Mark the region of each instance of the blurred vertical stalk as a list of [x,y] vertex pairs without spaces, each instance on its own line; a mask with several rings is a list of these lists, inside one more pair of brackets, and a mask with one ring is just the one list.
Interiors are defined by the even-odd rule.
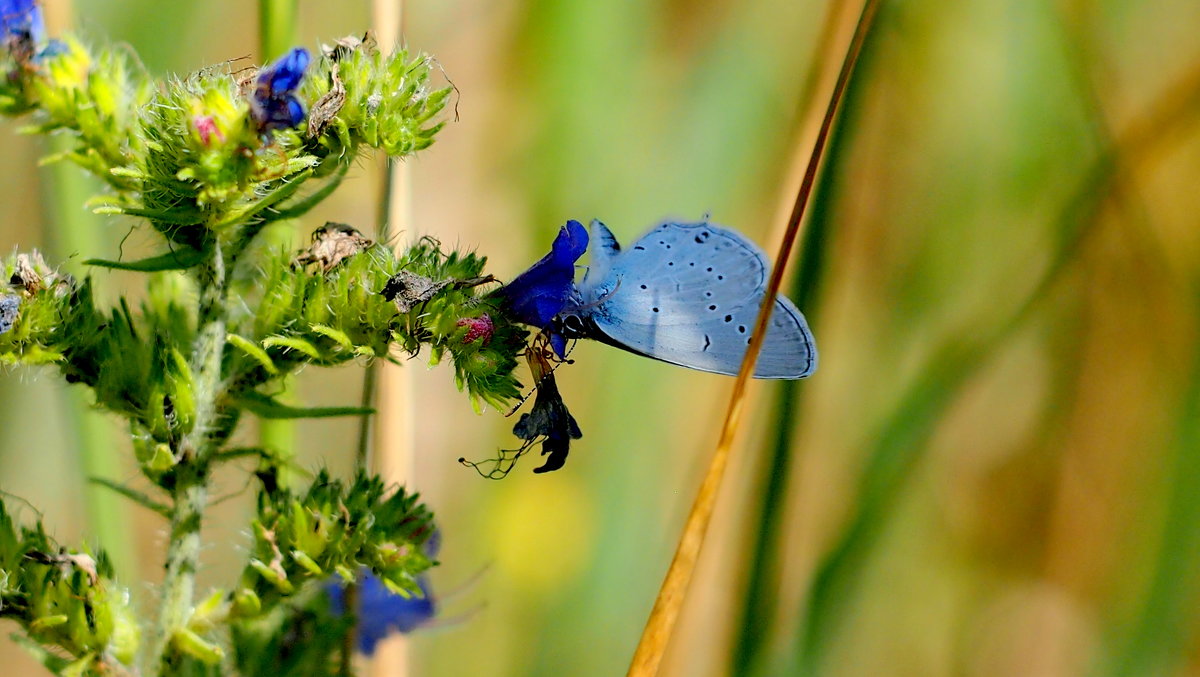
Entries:
[[[379,370],[364,383],[364,400],[368,402],[372,395],[367,387],[376,386],[377,409],[384,414],[376,417],[372,464],[374,470],[389,484],[412,484],[414,471],[414,384],[412,371],[384,361],[370,369]],[[384,156],[385,166],[379,199],[377,239],[382,242],[393,242],[398,252],[403,250],[411,237],[411,177],[406,166],[401,161]],[[381,50],[396,49],[403,38],[404,22],[404,4],[402,0],[374,0],[372,4],[372,22]],[[376,677],[402,677],[409,674],[410,654],[407,638],[401,634],[395,634],[379,643],[370,666],[370,674]]]
[[279,57],[296,43],[298,32],[298,0],[259,0],[259,43],[260,59],[265,62]]
[[657,673],[688,591],[688,586],[702,547],[744,408],[744,395],[767,332],[769,320],[818,175],[825,147],[843,96],[852,78],[857,60],[879,5],[879,0],[866,0],[860,13],[854,35],[845,51],[836,82],[828,99],[782,240],[766,288],[766,292],[753,329],[748,347],[735,382],[721,432],[709,466],[687,519],[675,553],[627,673],[631,677],[651,677]]
[[[52,225],[50,235],[58,259],[64,260],[76,253],[93,256],[103,254],[104,242],[96,220],[80,206],[99,190],[89,177],[71,162],[64,160],[52,165],[50,185],[44,196],[44,208]],[[65,393],[76,452],[81,464],[85,482],[92,477],[119,479],[123,473],[112,425],[102,414],[91,407],[84,390],[72,388]],[[129,528],[130,512],[126,500],[106,488],[89,484],[83,488],[89,531],[110,555],[119,576],[127,580],[135,580],[135,545]],[[52,33],[62,33],[71,23],[72,8],[69,0],[47,0],[45,7],[48,26]],[[72,146],[70,137],[56,136],[50,138],[51,153],[55,155],[69,151]]]
[[[259,0],[259,59],[265,63],[280,56],[298,42],[298,0]],[[287,419],[259,419],[259,436],[261,445],[281,455],[281,458],[291,458],[295,452],[295,421]],[[264,235],[271,243],[286,246],[291,245],[292,231],[289,223],[285,222],[267,230]],[[294,377],[289,376],[284,382],[284,388],[277,398],[286,402],[294,396]],[[279,481],[286,486],[289,482],[287,464],[283,464]]]
[[[1011,314],[988,327],[977,320],[966,330],[945,338],[874,434],[859,481],[858,498],[842,532],[818,564],[802,611],[799,641],[795,642],[797,668],[788,674],[817,675],[836,632],[854,601],[855,586],[879,537],[886,532],[894,504],[927,451],[939,421],[962,390],[996,353],[1028,320],[1066,272],[1095,228],[1103,205],[1113,195],[1114,183],[1122,178],[1114,159],[1119,154],[1130,166],[1147,160],[1153,151],[1161,149],[1183,121],[1195,120],[1194,109],[1200,99],[1200,67],[1196,67],[1162,93],[1118,140],[1115,148],[1103,149],[1064,204],[1051,228],[1057,237],[1051,259],[1037,281]],[[814,220],[829,212],[829,203],[814,208]],[[1145,674],[1137,671],[1117,674]]]
[[[1181,382],[1189,384],[1174,418],[1178,422],[1173,455],[1166,455],[1164,480],[1159,493],[1166,498],[1162,517],[1153,525],[1157,538],[1147,583],[1140,592],[1131,622],[1113,634],[1111,658],[1103,662],[1095,674],[1120,677],[1170,673],[1185,666],[1191,628],[1195,628],[1197,602],[1200,589],[1193,574],[1200,565],[1200,351],[1192,357],[1191,377]],[[1118,224],[1135,231],[1136,241],[1151,252],[1157,275],[1168,270],[1161,244],[1146,223],[1146,206],[1138,193],[1135,173],[1128,149],[1123,148],[1112,127],[1110,108],[1103,98],[1110,93],[1107,62],[1088,31],[1087,7],[1074,2],[1058,9],[1059,24],[1073,74],[1083,99],[1093,133],[1112,161],[1113,185],[1112,200],[1123,212]],[[1166,101],[1179,110],[1191,110],[1191,122],[1196,123],[1195,105],[1200,89],[1200,67],[1192,66],[1191,73]],[[1192,300],[1200,310],[1200,284],[1192,280]],[[1148,122],[1141,129],[1158,129],[1158,122]]]
[[[1190,384],[1177,416],[1179,427],[1173,457],[1169,459],[1163,491],[1167,498],[1165,514],[1162,520],[1157,555],[1154,559],[1149,583],[1144,593],[1138,596],[1139,606],[1134,621],[1119,641],[1112,660],[1098,673],[1112,677],[1136,677],[1142,675],[1169,674],[1186,666],[1188,649],[1197,614],[1197,602],[1200,589],[1195,574],[1200,563],[1200,351],[1193,357],[1192,374],[1185,382]],[[1200,310],[1200,294],[1193,290],[1193,298]]]
[[[800,420],[801,387],[798,381],[786,381],[779,385],[770,420],[776,435],[763,465],[753,494],[762,498],[747,518],[749,564],[740,622],[736,622],[730,675],[758,675],[765,666],[765,652],[775,620],[779,582],[779,548],[783,535],[787,485],[792,471],[794,435]],[[836,55],[844,53],[860,13],[853,11],[857,3],[831,3],[828,7],[814,57],[802,89],[797,108],[798,129],[784,187],[782,224],[791,206],[793,191],[799,182],[821,120],[823,100],[816,95],[833,89],[839,63]],[[812,216],[802,238],[797,275],[788,295],[807,316],[811,326],[818,327],[819,284],[824,272],[831,226],[822,196],[830,191],[831,168],[840,160],[836,132],[826,162],[826,178],[818,188]]]

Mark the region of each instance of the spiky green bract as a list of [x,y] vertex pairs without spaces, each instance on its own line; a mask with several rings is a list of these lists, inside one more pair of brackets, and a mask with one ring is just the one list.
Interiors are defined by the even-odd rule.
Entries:
[[[196,330],[194,313],[183,303],[192,291],[183,279],[160,274],[153,276],[139,312],[134,312],[124,300],[112,311],[100,311],[93,303],[90,280],[77,285],[69,278],[44,271],[46,276],[31,288],[9,285],[9,291],[22,297],[18,318],[10,331],[0,335],[0,362],[34,364],[54,362],[68,382],[89,385],[99,406],[129,418],[139,434],[134,447],[147,473],[156,476],[164,469],[148,470],[156,444],[174,444],[191,429],[195,409],[193,379],[187,358]],[[19,257],[15,256],[5,263],[4,272],[10,277]]]
[[293,596],[308,583],[319,582],[335,574],[350,581],[359,567],[369,567],[389,588],[400,594],[421,594],[415,576],[433,565],[420,546],[433,534],[432,513],[413,495],[400,488],[390,491],[379,477],[360,473],[350,482],[334,479],[322,470],[305,493],[297,494],[272,486],[268,479],[258,499],[258,515],[253,524],[255,542],[251,550],[251,559],[243,574],[240,596],[255,596],[263,608],[273,607],[281,599]]
[[[381,150],[392,156],[404,156],[429,147],[444,123],[434,120],[446,105],[452,91],[451,87],[434,88],[431,81],[433,61],[429,56],[397,49],[388,55],[382,54],[372,42],[339,46],[315,61],[300,91],[301,97],[315,107],[309,113],[318,118],[319,134],[314,140],[313,152],[338,164],[353,158],[361,145]],[[331,119],[321,125],[318,101],[340,98],[343,89],[344,99]],[[320,171],[327,172],[331,170],[327,163]]]
[[[0,266],[0,295],[19,299],[16,315],[7,329],[0,333],[0,364],[48,364],[61,361],[68,342],[64,340],[65,319],[74,315],[78,297],[91,297],[88,288],[80,289],[69,276],[60,276],[44,264],[37,251],[27,255],[10,255]],[[28,287],[20,283],[7,284],[3,281],[17,280],[19,268],[39,279]]]
[[40,521],[31,526],[17,527],[4,501],[0,501],[0,616],[16,621],[28,637],[44,646],[55,648],[53,652],[38,652],[48,668],[58,674],[89,675],[124,673],[134,659],[139,644],[139,631],[129,606],[127,592],[113,583],[111,565],[102,551],[93,557],[89,552],[65,549],[48,537]]
[[[241,388],[269,381],[272,370],[286,373],[305,363],[332,365],[366,357],[387,357],[390,342],[414,356],[426,344],[434,364],[449,355],[454,365],[457,385],[478,402],[501,408],[519,395],[520,385],[514,375],[518,356],[524,348],[526,329],[505,320],[493,301],[481,297],[481,279],[486,259],[473,253],[443,252],[436,241],[426,237],[396,259],[387,247],[376,245],[345,260],[331,270],[290,267],[281,252],[274,255],[254,279],[245,282],[246,286],[263,290],[255,313],[234,320],[236,334],[263,347],[270,366],[253,350],[232,351],[230,375]],[[401,271],[417,275],[440,287],[433,295],[402,313],[380,293],[391,277]],[[496,319],[494,333],[489,340],[467,340],[467,330],[460,321],[486,314]]]
[[[526,329],[507,320],[501,308],[482,294],[491,286],[482,275],[486,259],[471,253],[443,252],[434,240],[424,239],[397,259],[388,248],[375,244],[326,271],[318,266],[294,266],[291,256],[279,250],[263,254],[260,268],[250,269],[232,285],[241,301],[232,307],[223,361],[213,440],[219,443],[231,433],[241,408],[252,401],[260,411],[273,382],[307,364],[334,366],[353,360],[388,358],[391,343],[412,355],[428,344],[431,361],[452,360],[457,384],[476,402],[500,409],[520,395],[520,385],[515,376],[518,355],[525,349]],[[167,489],[182,439],[192,430],[196,406],[194,375],[188,359],[197,335],[194,280],[169,273],[152,274],[147,297],[136,311],[124,301],[110,311],[95,307],[89,281],[77,284],[67,276],[59,276],[34,257],[41,269],[41,281],[30,289],[9,285],[7,294],[21,298],[17,316],[10,329],[0,335],[0,362],[32,364],[55,363],[68,381],[91,387],[98,405],[130,419],[136,434],[134,449],[144,472],[151,480]],[[402,312],[379,292],[399,270],[427,279],[437,289],[426,299]],[[492,320],[493,334],[469,339],[464,321],[487,314]],[[3,275],[11,278],[22,255],[6,260]]]
[[[115,193],[97,200],[98,212],[144,217],[175,246],[203,253],[219,237],[235,255],[269,222],[300,216],[331,193],[363,145],[400,158],[429,146],[442,124],[433,120],[444,108],[450,89],[430,89],[430,58],[401,51],[387,57],[367,46],[341,49],[314,62],[298,94],[308,107],[320,107],[320,125],[263,133],[251,116],[248,98],[254,77],[239,79],[217,68],[156,84],[123,50],[90,48],[67,36],[58,52],[18,61],[3,49],[0,66],[8,76],[0,79],[0,114],[34,113],[28,131],[42,133],[63,130],[74,134],[76,145],[66,156],[108,183]],[[300,196],[301,187],[313,176],[327,177],[328,184]],[[187,254],[179,260],[197,261],[203,257]]]
[[[93,53],[74,38],[66,37],[61,52],[40,57],[34,62],[14,71],[19,77],[0,88],[0,112],[11,114],[34,110],[33,123],[23,131],[34,133],[67,132],[75,139],[74,148],[65,156],[119,190],[130,190],[133,186],[132,181],[112,170],[126,165],[144,152],[144,137],[140,134],[142,113],[150,102],[153,90],[152,81],[138,63],[122,50],[104,50]],[[3,87],[18,88],[25,98],[10,107]]]
[[141,180],[138,193],[125,196],[113,206],[123,212],[145,217],[170,241],[196,249],[205,249],[213,237],[232,244],[236,252],[266,224],[279,218],[276,210],[299,189],[317,159],[299,149],[299,138],[293,130],[284,130],[263,138],[250,118],[248,102],[231,76],[221,73],[202,73],[168,83],[148,108],[142,123],[147,141],[147,152],[125,171]]
[[[482,287],[451,285],[427,302],[401,315],[394,327],[393,337],[403,349],[415,353],[419,342],[431,345],[431,363],[437,363],[449,352],[454,363],[457,385],[479,401],[499,409],[520,396],[520,384],[514,376],[518,356],[524,351],[528,331],[509,319],[494,299],[487,298],[479,291]],[[443,252],[435,240],[424,238],[407,251],[396,268],[439,280],[479,280],[487,259],[473,253]],[[463,323],[464,319],[480,317],[485,314],[494,319],[494,331],[490,339],[467,341],[468,329]]]
[[188,674],[220,674],[212,670],[222,661],[224,639],[213,632],[220,626],[228,627],[233,663],[241,675],[280,674],[319,677],[340,674],[335,658],[346,634],[353,630],[352,617],[332,611],[325,588],[337,580],[349,582],[361,567],[368,567],[398,594],[421,594],[415,577],[433,564],[421,547],[434,531],[431,514],[416,496],[401,489],[390,491],[378,477],[360,473],[350,482],[333,479],[323,470],[305,492],[298,493],[278,488],[270,479],[277,470],[268,459],[260,469],[264,488],[260,491],[249,560],[235,593],[215,592],[192,613],[182,640],[176,639],[178,668],[192,671]]
[[267,612],[251,618],[238,618],[230,625],[234,664],[241,675],[285,675],[299,677],[345,677],[339,657],[347,634],[353,631],[352,615],[334,613],[324,584],[313,582]]

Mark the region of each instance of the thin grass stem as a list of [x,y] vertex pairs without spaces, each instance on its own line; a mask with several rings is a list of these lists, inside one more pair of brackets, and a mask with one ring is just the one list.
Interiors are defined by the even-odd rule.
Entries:
[[879,4],[878,0],[867,0],[860,15],[858,25],[849,46],[819,129],[807,167],[777,255],[747,351],[736,379],[720,435],[710,464],[692,507],[674,556],[627,673],[632,677],[648,677],[656,674],[672,634],[701,550],[744,407],[745,391],[764,341],[771,313],[810,197],[833,122]]
[[[750,562],[740,620],[731,656],[730,672],[734,675],[757,675],[765,660],[764,650],[770,638],[777,608],[778,558],[782,534],[787,483],[792,471],[794,432],[799,424],[801,393],[800,382],[786,381],[779,385],[771,417],[776,435],[757,480],[757,490],[752,492],[760,501],[747,518]],[[862,11],[852,3],[830,3],[796,113],[798,123],[781,206],[784,216],[791,207],[793,186],[800,182],[821,120],[822,112],[817,95],[833,88],[837,75],[837,55],[845,52],[844,44],[851,39],[856,18]],[[794,281],[789,296],[803,309],[811,327],[819,326],[818,284],[822,276],[831,233],[829,219],[810,218],[800,248],[799,274]],[[836,162],[831,152],[827,163]],[[786,223],[781,217],[781,236]]]

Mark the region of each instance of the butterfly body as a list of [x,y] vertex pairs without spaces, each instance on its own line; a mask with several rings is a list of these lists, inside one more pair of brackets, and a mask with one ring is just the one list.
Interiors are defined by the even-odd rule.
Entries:
[[[662,223],[624,250],[606,226],[595,220],[591,225],[592,263],[558,318],[559,331],[568,338],[590,338],[648,357],[702,371],[732,375],[740,368],[766,288],[767,266],[765,255],[753,243],[734,231],[709,223]],[[756,378],[790,379],[804,378],[814,372],[818,363],[815,343],[803,315],[788,299],[778,296],[754,374]]]

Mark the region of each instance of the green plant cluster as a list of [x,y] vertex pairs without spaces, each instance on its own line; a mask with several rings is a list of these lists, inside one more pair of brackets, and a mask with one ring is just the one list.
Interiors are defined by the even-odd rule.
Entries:
[[420,594],[414,576],[432,565],[420,547],[433,533],[432,514],[411,495],[401,490],[389,495],[380,478],[360,473],[351,484],[333,479],[325,472],[321,472],[303,496],[284,491],[265,492],[259,496],[258,516],[253,525],[255,538],[239,597],[250,609],[293,594],[309,581],[323,581],[335,573],[344,581],[354,581],[359,567],[370,567],[391,590],[404,595]]
[[[105,556],[63,548],[52,540],[38,521],[34,526],[17,527],[5,501],[0,501],[0,617],[15,620],[25,631],[29,640],[27,644],[48,666],[62,674],[83,674],[131,664],[138,648],[140,631],[130,608],[128,591],[115,585],[112,579],[112,568]],[[54,654],[42,649],[42,645],[58,648]]]
[[[60,674],[257,674],[271,665],[330,666],[354,622],[331,613],[321,591],[331,580],[350,581],[363,566],[399,594],[420,594],[414,577],[433,564],[420,548],[433,530],[431,513],[411,494],[363,473],[346,483],[321,472],[306,490],[286,483],[287,450],[234,447],[230,439],[246,411],[266,419],[367,414],[361,407],[301,408],[276,400],[285,376],[305,366],[402,359],[426,347],[432,362],[451,360],[458,385],[476,405],[502,407],[520,394],[514,371],[528,331],[506,317],[480,255],[445,251],[429,238],[398,255],[347,226],[331,223],[315,230],[310,248],[297,252],[262,244],[258,235],[271,223],[299,218],[336,189],[361,150],[372,148],[400,157],[431,145],[451,90],[432,88],[429,57],[381,53],[370,40],[340,40],[309,64],[305,53],[256,71],[233,63],[166,80],[152,79],[127,50],[93,49],[68,36],[54,45],[0,49],[0,113],[29,116],[25,132],[69,135],[72,148],[52,160],[72,162],[102,178],[108,191],[91,202],[96,212],[141,219],[163,237],[163,253],[136,261],[87,260],[88,265],[147,273],[147,291],[136,304],[123,298],[112,309],[97,306],[88,277],[81,281],[45,263],[36,251],[10,255],[0,270],[0,363],[55,366],[66,380],[90,388],[97,406],[128,419],[134,453],[150,490],[105,484],[168,520],[170,533],[158,617],[148,624],[132,621],[125,593],[116,593],[105,557],[61,549],[46,540],[41,523],[17,533],[6,513],[0,512],[1,613],[18,620],[46,665]],[[210,477],[216,465],[255,456],[259,490],[252,542],[241,582],[196,603],[195,576]],[[294,122],[294,108],[263,109],[290,105],[295,96],[307,118]]]

